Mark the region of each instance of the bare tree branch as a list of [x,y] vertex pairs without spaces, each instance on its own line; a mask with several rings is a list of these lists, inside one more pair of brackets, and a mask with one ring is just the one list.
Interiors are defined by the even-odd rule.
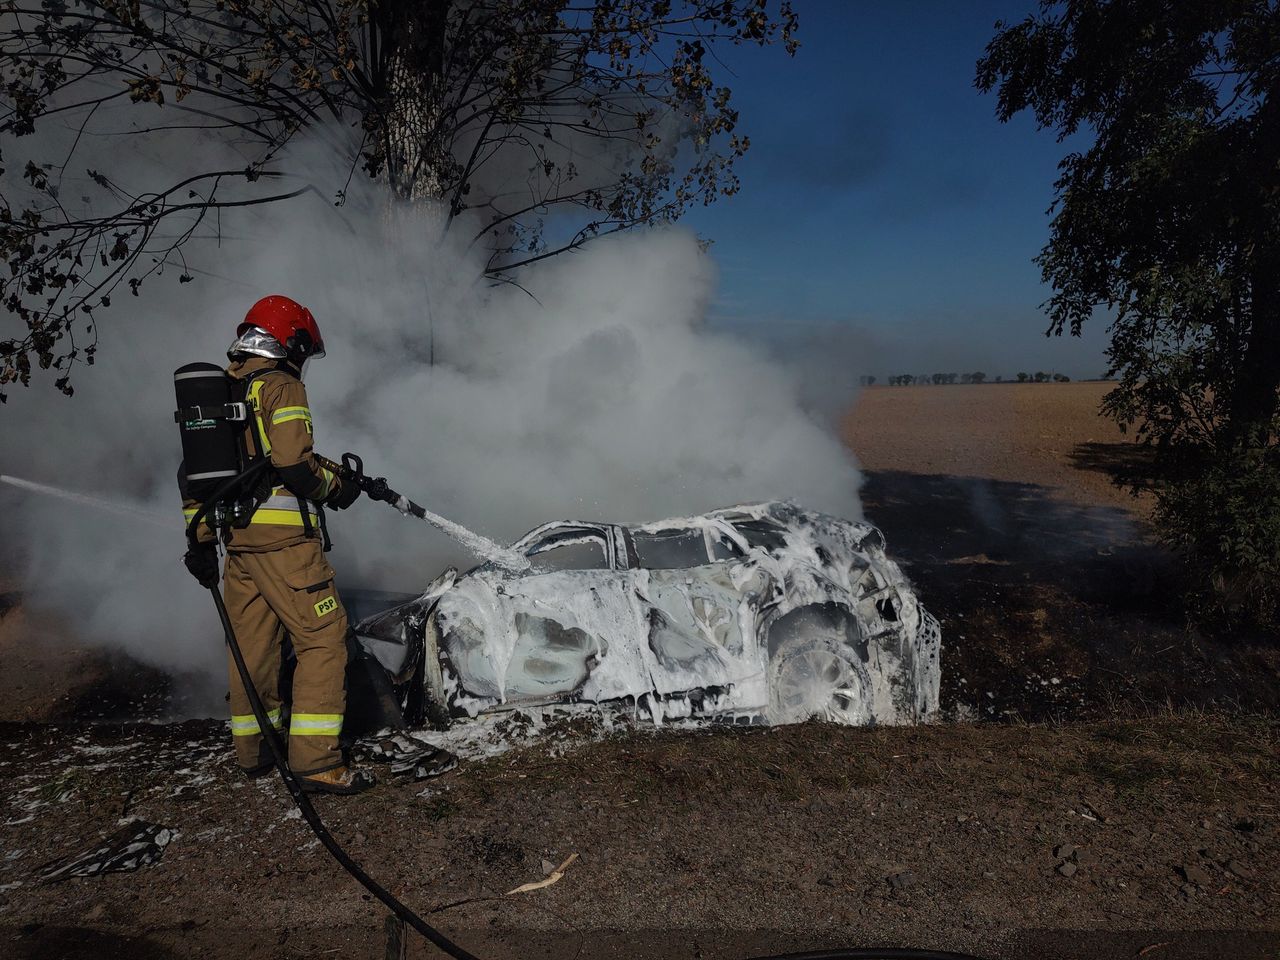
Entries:
[[[674,220],[691,207],[737,191],[733,165],[747,148],[728,89],[711,72],[716,44],[782,45],[794,53],[797,19],[785,0],[448,0],[83,0],[76,4],[0,1],[0,133],[5,134],[0,173],[0,250],[10,271],[0,281],[0,300],[23,329],[0,343],[0,384],[29,382],[34,367],[59,370],[58,386],[70,393],[69,370],[75,363],[92,363],[98,315],[122,282],[136,295],[142,283],[172,264],[186,283],[195,274],[186,247],[204,236],[207,213],[284,201],[321,188],[261,189],[289,145],[304,132],[331,150],[346,178],[326,191],[341,203],[357,166],[399,199],[446,203],[445,230],[461,221],[487,249],[490,276],[507,283],[513,272],[622,229]],[[197,132],[245,159],[243,169],[177,170],[172,186],[135,190],[94,158],[182,131]],[[77,206],[59,199],[76,168],[87,168],[86,194]],[[14,161],[17,151],[46,143],[58,144],[51,156]],[[71,331],[83,319],[90,341]],[[155,121],[135,119],[153,110]]]

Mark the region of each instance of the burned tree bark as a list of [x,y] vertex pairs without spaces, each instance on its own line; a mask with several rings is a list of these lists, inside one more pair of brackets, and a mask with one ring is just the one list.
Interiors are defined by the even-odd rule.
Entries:
[[387,52],[380,85],[384,105],[378,120],[386,159],[385,178],[393,195],[402,201],[443,200],[453,167],[448,140],[444,134],[446,97],[444,64],[449,17],[454,4],[449,0],[430,0],[419,4],[379,3],[375,15],[382,45]]

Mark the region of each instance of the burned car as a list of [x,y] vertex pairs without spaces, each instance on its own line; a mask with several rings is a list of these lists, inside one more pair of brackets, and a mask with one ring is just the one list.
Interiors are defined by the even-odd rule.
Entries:
[[639,525],[557,521],[538,527],[511,547],[531,564],[520,574],[486,563],[460,576],[450,567],[420,597],[361,620],[354,628],[364,652],[387,672],[390,696],[409,725],[447,726],[455,719],[512,707],[581,702],[627,704],[658,722],[679,717],[737,723],[790,723],[815,718],[846,724],[901,724],[928,720],[938,709],[940,632],[937,621],[923,609],[898,566],[886,557],[884,538],[876,527],[804,510],[788,501],[721,508],[703,516]]

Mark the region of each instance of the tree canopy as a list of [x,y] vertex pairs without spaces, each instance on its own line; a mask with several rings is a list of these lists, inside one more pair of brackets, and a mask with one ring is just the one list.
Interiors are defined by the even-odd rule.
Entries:
[[[229,208],[285,201],[312,190],[343,199],[343,184],[313,184],[290,168],[284,151],[303,131],[320,139],[352,176],[372,176],[399,200],[438,202],[445,230],[462,227],[487,256],[487,272],[501,276],[614,231],[677,219],[685,210],[737,191],[734,163],[748,147],[714,50],[722,44],[782,45],[795,52],[797,20],[788,3],[765,0],[431,0],[129,0],[30,3],[0,2],[0,135],[0,251],[10,270],[0,281],[0,300],[22,327],[0,342],[0,383],[29,382],[33,365],[59,370],[58,385],[69,393],[72,365],[93,359],[99,314],[122,285],[136,294],[146,278],[168,266],[189,281],[183,248]],[[108,172],[100,159],[115,141],[182,134],[194,145],[181,168]],[[201,165],[199,144],[212,142],[236,162]]]
[[1279,602],[1280,463],[1276,462],[1280,397],[1280,100],[1280,6],[1273,0],[1051,0],[1019,24],[1001,24],[977,67],[977,87],[997,94],[997,115],[1004,121],[1025,110],[1072,148],[1060,164],[1049,239],[1038,260],[1052,293],[1047,305],[1052,333],[1077,332],[1099,312],[1112,321],[1108,376],[1120,377],[1103,408],[1158,452],[1157,515],[1168,538],[1194,558],[1220,593],[1273,614]]
[[1274,442],[1280,364],[1280,104],[1271,93],[1280,88],[1280,10],[1274,0],[1076,0],[1043,3],[1039,14],[1014,25],[1002,25],[977,67],[978,88],[997,92],[997,112],[1002,121],[1029,109],[1041,127],[1085,143],[1062,160],[1049,241],[1038,260],[1054,292],[1048,304],[1052,332],[1078,332],[1099,307],[1111,311],[1114,326],[1109,358],[1122,383],[1108,405],[1111,412],[1159,444]]

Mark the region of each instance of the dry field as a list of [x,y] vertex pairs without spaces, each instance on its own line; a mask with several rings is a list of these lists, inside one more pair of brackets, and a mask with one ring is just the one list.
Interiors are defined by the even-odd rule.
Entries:
[[1109,470],[1133,455],[1130,440],[1113,422],[1098,415],[1099,404],[1113,384],[1097,382],[1059,384],[994,384],[949,386],[873,387],[863,391],[844,425],[843,436],[866,470],[976,478],[994,481],[1035,485],[1065,500],[1095,506],[1113,506],[1141,516],[1147,512],[1148,502],[1116,487]]

